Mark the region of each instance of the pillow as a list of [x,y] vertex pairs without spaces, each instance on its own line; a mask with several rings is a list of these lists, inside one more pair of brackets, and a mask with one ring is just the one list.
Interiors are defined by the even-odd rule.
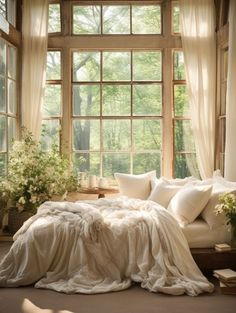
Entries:
[[150,194],[148,198],[148,200],[152,200],[152,201],[156,202],[166,208],[167,208],[169,203],[171,199],[182,187],[183,186],[176,186],[172,184],[168,181],[162,178],[155,184],[155,185]]
[[206,221],[210,228],[210,229],[214,229],[225,224],[226,224],[226,218],[224,214],[220,214],[216,215],[215,210],[215,206],[220,203],[219,202],[219,196],[224,193],[229,192],[236,194],[236,189],[228,188],[225,187],[219,184],[214,184],[213,187],[212,194],[207,204],[201,213],[201,217]]
[[153,180],[156,176],[156,171],[152,171],[147,173],[138,175],[127,174],[121,173],[115,173],[114,175],[119,187],[121,195],[127,196],[127,197],[131,198],[135,198],[143,200],[147,199],[150,193],[151,189],[151,180]]
[[203,210],[209,199],[212,191],[212,186],[202,186],[190,185],[184,187],[178,191],[176,195],[172,199],[168,207],[168,211],[170,211],[178,221],[182,225],[184,226],[188,224],[193,222],[195,219],[201,212]]

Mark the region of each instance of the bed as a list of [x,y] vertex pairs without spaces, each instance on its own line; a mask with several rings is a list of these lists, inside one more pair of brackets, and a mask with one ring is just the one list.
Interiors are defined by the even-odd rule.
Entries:
[[73,203],[67,202],[47,202],[40,206],[36,215],[30,218],[14,236],[14,242],[9,252],[0,264],[0,287],[14,287],[35,284],[35,288],[45,288],[66,293],[83,293],[88,294],[108,292],[126,289],[134,283],[139,283],[144,288],[151,292],[161,292],[174,295],[187,294],[191,296],[195,296],[203,292],[213,292],[213,286],[202,274],[193,260],[185,237],[175,218],[163,207],[151,200],[139,200],[122,196],[112,199],[103,199]]

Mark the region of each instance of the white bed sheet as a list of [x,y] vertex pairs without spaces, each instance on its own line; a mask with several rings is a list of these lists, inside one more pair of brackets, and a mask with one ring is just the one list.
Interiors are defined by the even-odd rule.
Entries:
[[183,232],[188,242],[190,248],[212,248],[217,243],[228,243],[230,240],[230,233],[227,228],[227,227],[223,225],[218,227],[214,229],[210,229],[209,225],[203,220],[203,219],[199,218],[194,221],[194,222],[189,224],[186,226],[181,226]]

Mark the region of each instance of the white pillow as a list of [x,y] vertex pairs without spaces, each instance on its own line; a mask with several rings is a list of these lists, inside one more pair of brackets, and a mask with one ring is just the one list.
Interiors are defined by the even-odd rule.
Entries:
[[127,197],[131,198],[135,198],[143,200],[147,199],[150,193],[151,189],[151,182],[156,176],[156,171],[152,171],[150,172],[138,175],[127,174],[121,173],[115,173],[114,175],[119,187],[121,195],[127,196]]
[[156,202],[166,208],[167,208],[169,203],[171,199],[182,187],[183,186],[177,186],[172,184],[166,180],[162,178],[155,184],[148,198],[148,200],[152,200],[152,201]]
[[212,191],[212,186],[200,186],[190,185],[184,187],[178,191],[176,195],[172,199],[168,207],[168,211],[170,211],[179,222],[180,224],[184,226],[190,223],[192,223],[201,212],[203,210],[209,199]]
[[216,205],[219,204],[219,196],[227,192],[231,192],[235,194],[236,194],[236,189],[228,188],[225,187],[219,184],[214,184],[213,187],[212,194],[207,204],[204,209],[201,213],[202,218],[206,221],[210,228],[210,229],[214,229],[225,224],[226,224],[226,218],[224,214],[220,214],[216,215],[215,210]]

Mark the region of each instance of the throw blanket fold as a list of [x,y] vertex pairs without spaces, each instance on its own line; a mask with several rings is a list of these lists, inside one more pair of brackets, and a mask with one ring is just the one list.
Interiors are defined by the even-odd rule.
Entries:
[[76,203],[64,202],[47,202],[40,206],[36,215],[30,218],[14,236],[14,242],[9,252],[2,261],[0,265],[0,287],[14,287],[35,283],[35,288],[46,288],[67,293],[84,293],[89,294],[120,290],[128,288],[134,282],[140,282],[142,287],[153,292],[163,292],[168,294],[179,295],[185,293],[194,297],[203,292],[213,292],[213,286],[202,274],[193,260],[186,240],[177,222],[166,210],[156,203],[149,201],[145,201],[121,197],[110,199],[102,199]]

